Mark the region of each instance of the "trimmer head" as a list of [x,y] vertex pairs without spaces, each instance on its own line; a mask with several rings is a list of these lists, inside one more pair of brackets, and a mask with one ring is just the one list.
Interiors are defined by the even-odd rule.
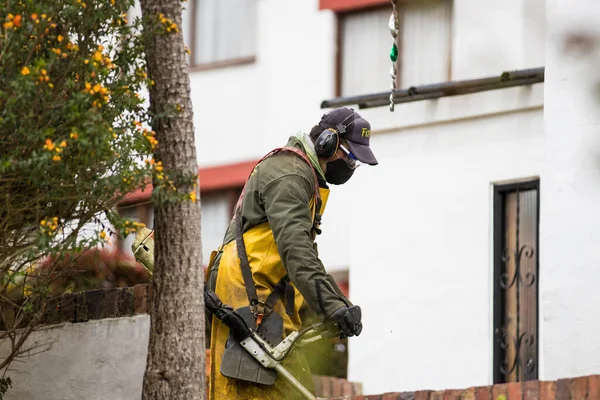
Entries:
[[152,275],[153,270],[154,260],[154,231],[145,227],[140,229],[137,234],[132,245],[132,250],[137,261],[144,265]]

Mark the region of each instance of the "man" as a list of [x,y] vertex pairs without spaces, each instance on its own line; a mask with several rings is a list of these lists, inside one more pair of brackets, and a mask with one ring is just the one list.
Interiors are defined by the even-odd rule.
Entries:
[[[353,305],[343,294],[331,276],[327,274],[319,258],[314,238],[320,233],[319,226],[329,193],[328,184],[344,184],[349,180],[360,163],[376,165],[377,161],[370,148],[370,124],[352,109],[340,108],[325,114],[309,135],[301,134],[291,137],[284,148],[272,151],[256,165],[247,181],[222,244],[218,250],[213,252],[209,263],[207,285],[222,301],[247,316],[252,326],[264,327],[264,335],[272,337],[274,345],[292,331],[301,329],[306,308],[320,319],[336,324],[344,336],[358,335],[363,325],[347,311]],[[237,378],[239,370],[237,363],[230,372],[231,361],[221,363],[233,345],[227,327],[208,314],[207,326],[210,331],[211,356],[210,399],[295,399],[299,394],[281,377],[276,378],[273,384],[262,384]],[[312,379],[305,358],[293,351],[283,362],[284,366],[308,388],[312,388]]]

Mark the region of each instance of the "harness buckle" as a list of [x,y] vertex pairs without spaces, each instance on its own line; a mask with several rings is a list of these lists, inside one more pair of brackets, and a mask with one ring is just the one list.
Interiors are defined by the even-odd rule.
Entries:
[[255,304],[251,304],[250,306],[250,310],[257,320],[257,326],[259,326],[265,317],[266,317],[270,314],[272,310],[266,305],[264,301],[258,300]]

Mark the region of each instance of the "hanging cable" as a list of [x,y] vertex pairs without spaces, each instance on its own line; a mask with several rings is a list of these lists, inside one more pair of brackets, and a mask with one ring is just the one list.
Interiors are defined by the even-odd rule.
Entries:
[[397,10],[397,0],[391,0],[392,6],[392,13],[389,20],[389,27],[391,35],[393,39],[392,46],[390,52],[390,57],[392,64],[390,71],[391,79],[392,77],[391,87],[391,91],[389,99],[390,103],[390,111],[393,112],[394,110],[394,93],[396,89],[397,76],[398,70],[397,66],[397,62],[399,54],[397,43],[397,39],[399,31],[399,22]]

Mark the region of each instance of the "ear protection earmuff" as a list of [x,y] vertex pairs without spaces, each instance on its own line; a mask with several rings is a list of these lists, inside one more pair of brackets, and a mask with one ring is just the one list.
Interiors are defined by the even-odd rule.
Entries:
[[339,134],[337,130],[333,128],[327,128],[319,135],[315,142],[315,151],[318,156],[327,159],[333,158],[339,147]]
[[346,121],[354,116],[354,111],[353,113],[336,126],[336,128],[327,128],[318,136],[315,142],[315,151],[317,156],[328,159],[332,158],[336,153],[339,148],[340,142],[340,135],[342,135],[346,132],[346,128],[354,122],[354,119],[347,125],[344,124]]

